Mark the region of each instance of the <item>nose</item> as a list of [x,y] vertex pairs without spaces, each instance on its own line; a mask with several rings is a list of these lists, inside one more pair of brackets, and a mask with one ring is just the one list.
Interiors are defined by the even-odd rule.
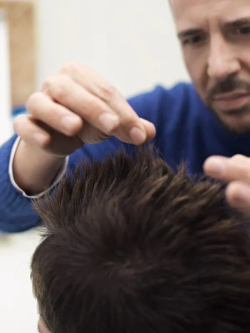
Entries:
[[240,62],[235,55],[234,51],[223,37],[219,36],[215,36],[210,42],[210,50],[208,60],[208,67],[207,72],[209,77],[217,80],[222,79],[230,75],[236,74],[240,71],[241,67]]

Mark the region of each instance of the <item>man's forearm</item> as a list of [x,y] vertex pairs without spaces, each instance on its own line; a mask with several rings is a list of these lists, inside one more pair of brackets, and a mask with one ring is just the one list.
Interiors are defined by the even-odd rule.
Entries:
[[54,155],[51,155],[33,146],[28,145],[21,139],[14,158],[13,165],[13,173],[16,184],[28,195],[33,195],[38,194],[42,192],[51,185],[52,182],[58,173],[62,168],[65,161],[65,157],[58,157]]

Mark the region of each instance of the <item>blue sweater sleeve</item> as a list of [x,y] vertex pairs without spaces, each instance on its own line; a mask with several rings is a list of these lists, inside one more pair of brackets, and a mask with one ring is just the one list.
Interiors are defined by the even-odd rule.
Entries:
[[28,229],[38,224],[39,219],[37,215],[32,211],[31,206],[31,201],[27,198],[26,198],[21,194],[12,186],[8,172],[10,156],[12,147],[17,137],[14,136],[0,148],[0,231],[5,232],[11,233],[16,232],[20,232]]
[[[30,199],[25,197],[15,189],[11,183],[8,172],[10,156],[12,147],[16,139],[16,136],[14,136],[0,148],[0,227],[0,231],[9,233],[20,232],[27,230],[38,225],[39,221],[39,217],[37,215],[32,209],[32,203]],[[156,89],[148,93],[142,94],[133,98],[128,101],[134,110],[142,117],[152,122],[157,126],[157,118],[159,113],[155,109],[159,108],[159,97],[164,89],[157,87]],[[96,159],[103,159],[109,152],[118,150],[122,143],[113,137],[104,142],[96,145],[87,145],[70,156],[69,165],[69,169],[74,169],[79,160],[83,159],[87,156]],[[130,146],[129,145],[125,145],[126,149]]]

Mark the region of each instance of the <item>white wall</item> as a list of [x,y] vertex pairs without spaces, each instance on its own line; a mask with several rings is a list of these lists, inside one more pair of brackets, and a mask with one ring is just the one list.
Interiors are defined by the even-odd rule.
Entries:
[[183,64],[169,5],[167,0],[52,0],[38,0],[38,20],[39,48],[38,73],[38,87],[40,87],[44,78],[60,69],[63,64],[69,61],[77,61],[85,64],[93,68],[112,83],[126,96],[150,88],[156,84],[161,83],[168,86],[180,80],[187,80],[188,76]]
[[9,49],[8,47],[9,43],[9,39],[8,26],[5,17],[4,11],[0,10],[0,146],[7,140],[12,133],[11,107],[10,81],[10,74],[9,53]]

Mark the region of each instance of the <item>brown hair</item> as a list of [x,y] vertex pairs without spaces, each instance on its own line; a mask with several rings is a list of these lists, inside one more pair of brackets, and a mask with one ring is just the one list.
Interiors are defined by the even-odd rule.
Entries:
[[31,264],[34,293],[37,299],[41,317],[51,333],[247,333],[250,329],[250,241],[248,230],[249,226],[243,214],[229,207],[225,200],[221,186],[206,180],[198,182],[187,175],[183,167],[176,175],[167,164],[150,149],[140,149],[137,154],[129,156],[122,151],[101,161],[92,161],[82,162],[74,173],[69,175],[64,179],[55,193],[35,203],[35,207],[46,227],[42,242],[35,251]]

